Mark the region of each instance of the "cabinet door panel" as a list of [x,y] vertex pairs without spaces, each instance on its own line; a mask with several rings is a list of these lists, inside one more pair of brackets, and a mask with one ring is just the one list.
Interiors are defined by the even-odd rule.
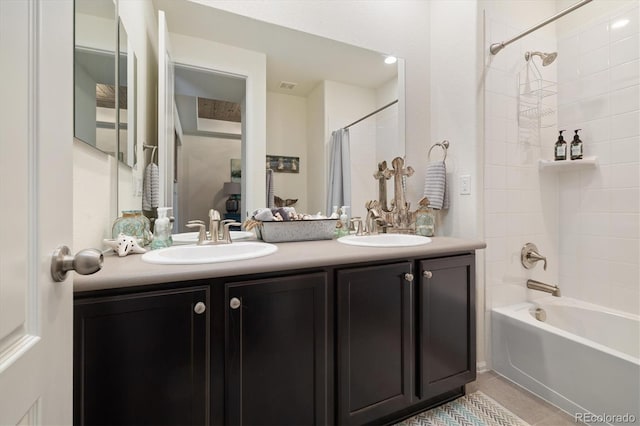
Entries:
[[194,312],[195,305],[200,301],[209,307],[209,287],[193,288],[100,298],[80,299],[75,302],[74,335],[74,424],[89,424],[120,425],[124,424],[155,425],[207,424],[209,420],[209,360],[208,353],[209,341],[208,310],[200,314]]
[[[428,398],[462,385],[474,379],[476,370],[475,359],[475,295],[474,256],[462,256],[442,259],[420,261],[419,312],[419,341],[420,379],[419,394],[421,398]],[[425,276],[424,271],[430,272],[431,278]]]
[[411,306],[412,282],[405,280],[405,274],[411,272],[411,262],[403,262],[394,264],[341,270],[337,272],[338,314],[338,397],[339,424],[360,424],[371,421],[408,406],[410,402],[411,328]]
[[327,346],[326,307],[327,280],[325,272],[295,276],[227,284],[227,300],[238,298],[241,306],[234,310],[227,304],[228,343],[227,348],[228,381],[227,388],[227,412],[229,424],[262,425],[301,425],[324,424],[326,420],[326,392],[327,388],[326,351]]

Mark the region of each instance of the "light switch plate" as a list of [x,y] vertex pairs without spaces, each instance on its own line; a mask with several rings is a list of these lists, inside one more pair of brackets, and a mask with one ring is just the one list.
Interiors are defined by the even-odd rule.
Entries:
[[471,176],[469,175],[461,175],[460,178],[460,194],[463,195],[470,195],[471,193]]

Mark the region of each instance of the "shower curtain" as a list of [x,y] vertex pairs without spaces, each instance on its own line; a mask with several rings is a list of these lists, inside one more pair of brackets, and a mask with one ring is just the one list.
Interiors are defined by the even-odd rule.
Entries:
[[329,176],[327,200],[327,215],[331,214],[332,210],[332,206],[350,206],[351,200],[351,183],[350,174],[351,172],[350,163],[349,133],[348,129],[340,129],[332,132],[330,141],[329,170]]

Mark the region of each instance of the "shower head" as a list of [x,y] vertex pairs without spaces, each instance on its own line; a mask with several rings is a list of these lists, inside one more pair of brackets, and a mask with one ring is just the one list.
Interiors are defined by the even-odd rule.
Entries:
[[557,52],[547,53],[536,51],[534,52],[526,52],[525,55],[525,60],[529,61],[533,56],[537,56],[541,57],[543,66],[547,66],[554,62],[557,57]]

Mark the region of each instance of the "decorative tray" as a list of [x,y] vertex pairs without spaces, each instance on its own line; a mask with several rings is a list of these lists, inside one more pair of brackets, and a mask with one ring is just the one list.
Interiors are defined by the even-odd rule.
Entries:
[[266,242],[285,242],[304,241],[332,239],[334,235],[335,230],[338,219],[316,219],[312,220],[274,221],[263,221],[257,228],[257,237]]

